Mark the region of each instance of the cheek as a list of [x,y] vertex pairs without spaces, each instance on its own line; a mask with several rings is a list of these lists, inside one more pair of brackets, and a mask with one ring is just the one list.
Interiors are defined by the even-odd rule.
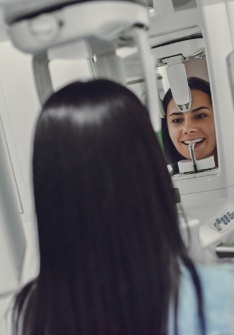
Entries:
[[207,125],[207,133],[212,140],[216,143],[216,135],[214,122],[213,122]]
[[172,142],[176,141],[178,137],[178,131],[175,127],[171,126],[168,126],[168,130],[170,138],[171,138]]

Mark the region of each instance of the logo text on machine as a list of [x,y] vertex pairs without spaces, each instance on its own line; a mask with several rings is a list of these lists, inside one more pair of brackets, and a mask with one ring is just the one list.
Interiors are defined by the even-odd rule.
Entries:
[[234,212],[231,212],[227,211],[226,213],[221,216],[217,218],[216,218],[215,222],[212,225],[216,230],[220,232],[225,228],[227,228],[227,227],[232,220],[233,222],[234,216]]

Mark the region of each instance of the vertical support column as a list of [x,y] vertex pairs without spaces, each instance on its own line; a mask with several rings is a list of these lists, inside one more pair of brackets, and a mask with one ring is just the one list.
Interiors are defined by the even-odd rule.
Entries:
[[234,19],[233,21],[234,15],[234,0],[225,0],[226,10],[227,14],[228,22],[230,29],[230,34],[232,42],[233,47],[234,45]]
[[[202,17],[202,28],[206,49],[207,63],[212,93],[213,107],[215,115],[216,135],[218,150],[219,167],[221,168],[220,182],[222,187],[226,187],[234,184],[233,165],[233,150],[230,144],[233,142],[233,136],[234,116],[232,99],[226,60],[233,48],[230,33],[226,9],[225,2],[222,0],[198,0],[199,7]],[[219,24],[214,21],[214,17],[218,20]]]
[[153,55],[152,55],[148,37],[148,32],[140,27],[136,27],[134,30],[135,34],[135,39],[137,43],[140,61],[142,68],[146,86],[147,92],[148,107],[151,121],[153,127],[156,132],[158,132],[161,130],[160,109],[160,102],[158,90],[157,85],[157,81],[156,72],[153,61]]
[[50,95],[53,91],[51,79],[49,69],[49,60],[47,54],[47,52],[42,52],[44,53],[40,53],[33,56],[33,68],[35,81],[39,98],[42,106],[45,101]]

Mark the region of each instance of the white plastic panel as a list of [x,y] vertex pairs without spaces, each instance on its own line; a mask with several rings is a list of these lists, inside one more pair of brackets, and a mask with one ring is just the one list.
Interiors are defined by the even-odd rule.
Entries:
[[[8,293],[17,288],[20,280],[24,258],[26,243],[20,213],[22,210],[17,186],[15,176],[12,169],[12,163],[10,159],[9,152],[6,142],[4,131],[4,129],[1,122],[0,125],[0,233],[0,295]],[[0,100],[0,108],[2,107]]]
[[21,170],[20,168],[14,141],[11,126],[9,121],[9,117],[6,106],[3,93],[2,87],[0,81],[0,127],[2,136],[1,138],[1,142],[4,147],[5,151],[5,157],[7,161],[6,163],[8,167],[9,173],[12,183],[17,203],[18,210],[21,215],[23,212],[23,206],[19,190],[19,183],[23,183]]
[[58,60],[52,60],[50,64],[50,72],[54,90],[56,90],[72,81],[81,80],[87,80],[93,77],[89,64],[88,60],[84,59],[76,60],[56,59]]

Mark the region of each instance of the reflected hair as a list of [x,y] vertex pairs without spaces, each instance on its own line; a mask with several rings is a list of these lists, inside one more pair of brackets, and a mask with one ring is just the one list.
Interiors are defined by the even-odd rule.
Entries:
[[33,151],[33,183],[39,242],[40,266],[38,277],[23,288],[17,296],[14,308],[14,334],[35,335],[124,335],[128,334],[143,335],[167,334],[169,311],[169,307],[173,301],[176,316],[178,297],[182,263],[190,273],[196,290],[200,320],[203,327],[202,297],[199,279],[193,264],[188,255],[181,238],[173,188],[161,149],[150,122],[147,110],[136,96],[126,87],[108,80],[99,80],[72,83],[52,94],[43,107],[36,126]]
[[[177,163],[181,160],[185,159],[184,158],[176,149],[171,139],[168,131],[167,120],[166,115],[169,102],[173,99],[172,92],[170,88],[165,95],[163,101],[163,108],[165,112],[165,118],[162,119],[162,133],[163,147],[167,164],[170,164],[172,168],[172,173],[178,173],[178,167]],[[203,92],[209,96],[212,102],[212,100],[210,86],[209,82],[197,77],[192,77],[188,78],[188,85],[191,91],[193,89],[199,90]]]

